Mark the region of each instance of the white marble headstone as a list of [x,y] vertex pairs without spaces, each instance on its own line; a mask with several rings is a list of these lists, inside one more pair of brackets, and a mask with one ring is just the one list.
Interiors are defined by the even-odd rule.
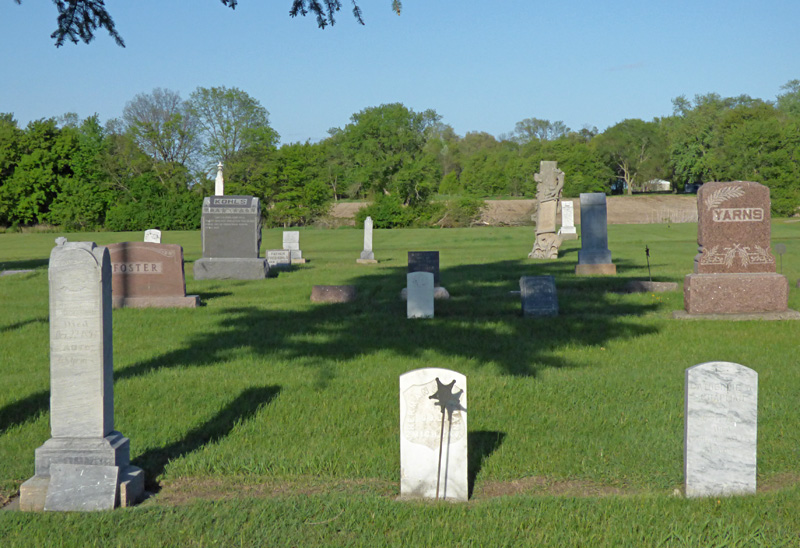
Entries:
[[561,201],[561,212],[562,216],[561,227],[559,231],[559,235],[576,235],[576,228],[574,224],[574,204],[570,201]]
[[144,238],[144,242],[161,243],[161,231],[157,229],[149,229],[145,231]]
[[219,161],[218,169],[215,181],[215,196],[224,196],[224,185],[223,168],[223,164]]
[[727,362],[707,362],[686,369],[685,400],[685,493],[687,497],[719,496],[756,493],[757,411],[758,376],[755,371],[739,364]]
[[359,258],[364,261],[370,261],[374,260],[373,243],[373,221],[369,215],[364,222],[364,248]]
[[407,318],[434,318],[434,277],[433,273],[427,272],[412,272],[407,274]]
[[467,501],[469,492],[468,486],[467,391],[466,377],[458,372],[439,368],[426,368],[408,372],[400,376],[400,441],[401,463],[401,497],[437,499],[441,500],[456,501]]

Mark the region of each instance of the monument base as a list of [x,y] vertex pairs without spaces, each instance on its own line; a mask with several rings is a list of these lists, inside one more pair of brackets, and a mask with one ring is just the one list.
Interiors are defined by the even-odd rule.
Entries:
[[785,276],[775,273],[729,273],[727,274],[690,274],[685,277],[684,288],[684,309],[689,314],[753,314],[769,312],[783,312],[788,310],[788,281]]
[[197,308],[201,303],[199,295],[186,295],[188,296],[158,297],[112,297],[112,307],[116,309],[123,308]]
[[[446,300],[450,298],[450,294],[443,286],[434,287],[434,300]],[[401,300],[407,300],[407,295],[408,289],[403,287],[400,294]]]
[[195,261],[193,269],[195,280],[214,279],[231,279],[246,280],[263,279],[267,277],[269,272],[269,266],[266,258],[262,258],[202,258]]
[[[111,509],[116,505],[128,506],[134,504],[144,492],[144,475],[140,469],[129,465],[129,440],[119,432],[113,431],[103,438],[51,438],[35,450],[35,474],[20,487],[20,509],[24,511],[65,510],[94,510]],[[105,503],[95,504],[97,491],[103,488],[101,484],[105,484],[106,492]],[[97,482],[95,476],[98,471],[110,481]],[[90,504],[80,500],[83,492],[95,502]],[[51,486],[52,473],[55,469],[57,473],[57,485]],[[61,507],[66,499],[68,506]]]
[[356,287],[353,285],[313,285],[310,301],[314,302],[343,303],[355,301],[357,294]]
[[355,261],[359,264],[377,264],[378,262],[377,260],[373,259],[358,259]]
[[562,241],[569,240],[577,240],[578,236],[575,227],[570,227],[566,229],[562,227],[559,231],[558,235]]
[[592,276],[596,275],[601,276],[607,276],[616,275],[616,266],[612,263],[608,263],[604,264],[580,264],[576,265],[575,274],[579,276]]

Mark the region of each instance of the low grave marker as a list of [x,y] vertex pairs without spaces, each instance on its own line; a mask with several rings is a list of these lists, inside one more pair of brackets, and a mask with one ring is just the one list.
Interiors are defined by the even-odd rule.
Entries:
[[433,274],[429,272],[412,272],[407,274],[407,318],[434,318],[434,291]]
[[546,276],[524,276],[519,279],[521,300],[523,315],[527,317],[546,316],[558,316],[558,300],[556,290],[555,280],[553,276],[548,275]]

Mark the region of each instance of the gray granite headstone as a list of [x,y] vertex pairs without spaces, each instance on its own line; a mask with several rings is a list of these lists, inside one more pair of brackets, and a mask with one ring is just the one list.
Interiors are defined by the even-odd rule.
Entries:
[[554,277],[550,275],[546,276],[524,276],[519,279],[520,287],[523,316],[558,316],[558,302]]
[[429,272],[433,274],[434,278],[434,287],[440,287],[439,260],[439,251],[408,251],[408,273],[417,272]]
[[291,266],[291,250],[266,250],[266,256],[270,269],[289,269]]
[[753,370],[735,363],[725,362],[707,362],[686,369],[685,400],[685,493],[687,497],[719,496],[756,493],[757,411],[758,374]]
[[259,258],[261,238],[261,224],[260,201],[255,196],[216,196],[204,198],[202,214],[202,249],[203,257],[195,262],[193,270],[195,279],[263,279],[268,275],[269,267],[266,259]]
[[612,262],[611,253],[608,247],[607,213],[606,196],[602,193],[580,193],[581,212],[581,249],[578,254],[578,264],[606,264]]
[[260,203],[258,198],[250,196],[214,196],[205,198],[203,204],[202,227],[202,247],[203,258],[258,258],[261,239],[261,226]]
[[[50,412],[51,438],[35,451],[35,476],[22,485],[20,506],[24,510],[40,510],[44,507],[53,464],[71,464],[118,467],[124,473],[140,470],[129,466],[129,440],[114,429],[112,340],[111,267],[108,250],[91,242],[69,242],[60,237],[51,253],[49,269],[50,311]],[[82,476],[67,478],[72,468],[60,468],[65,483],[84,485]]]
[[95,511],[110,510],[119,504],[119,467],[112,466],[55,463],[50,466],[51,479],[44,506],[44,511]]
[[434,317],[434,295],[433,274],[429,272],[412,272],[407,274],[407,318],[430,318]]

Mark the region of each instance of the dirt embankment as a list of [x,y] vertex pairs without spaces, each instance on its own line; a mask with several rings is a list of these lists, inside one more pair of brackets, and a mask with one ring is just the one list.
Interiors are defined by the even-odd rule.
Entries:
[[[613,224],[641,224],[697,222],[696,195],[681,195],[665,194],[661,195],[614,196],[607,197],[608,213],[608,223]],[[481,224],[496,226],[507,225],[527,225],[532,223],[531,216],[535,213],[536,200],[529,199],[525,200],[486,200],[486,205],[481,218]],[[368,204],[367,202],[335,203],[331,209],[331,217],[343,220],[353,219],[357,211]],[[580,200],[576,198],[566,198],[561,201],[571,201],[574,205],[576,224],[580,224]]]

